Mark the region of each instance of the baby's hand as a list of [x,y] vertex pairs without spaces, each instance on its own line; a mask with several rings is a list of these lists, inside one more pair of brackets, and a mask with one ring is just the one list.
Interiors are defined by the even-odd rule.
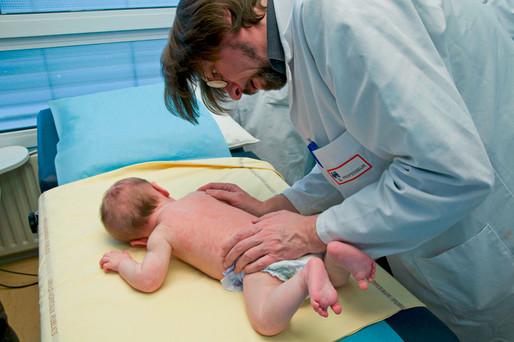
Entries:
[[122,260],[129,259],[133,259],[127,251],[123,250],[121,253],[117,251],[112,251],[104,254],[100,261],[100,265],[103,270],[108,273],[108,272],[113,271],[117,272],[118,270],[119,264],[120,264]]

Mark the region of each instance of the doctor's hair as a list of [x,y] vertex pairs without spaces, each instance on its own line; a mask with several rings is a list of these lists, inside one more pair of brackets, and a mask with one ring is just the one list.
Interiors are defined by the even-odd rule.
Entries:
[[149,222],[149,218],[158,205],[158,193],[149,182],[143,179],[135,177],[123,179],[113,184],[105,194],[100,207],[100,217],[103,224],[108,233],[114,238],[123,242],[130,242],[136,239],[143,237],[144,230]]
[[[222,105],[230,100],[225,90],[208,87],[203,78],[203,61],[215,62],[219,57],[221,42],[226,35],[237,31],[242,28],[248,28],[258,23],[264,18],[266,7],[259,2],[262,0],[181,0],[177,6],[175,18],[170,34],[168,42],[161,56],[161,68],[165,83],[165,105],[170,112],[196,124],[198,115],[198,105],[195,93],[196,86],[199,84],[204,104],[210,111],[220,114],[228,111]],[[229,15],[232,20],[227,20]]]

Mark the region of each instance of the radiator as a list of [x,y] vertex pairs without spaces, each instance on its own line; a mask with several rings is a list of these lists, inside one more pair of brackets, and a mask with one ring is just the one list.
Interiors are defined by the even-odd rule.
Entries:
[[0,187],[1,191],[0,210],[0,261],[11,259],[19,256],[36,254],[38,246],[37,234],[32,233],[28,221],[28,214],[37,211],[37,201],[40,194],[37,172],[37,155],[31,155],[28,161],[23,165],[6,173],[0,175]]

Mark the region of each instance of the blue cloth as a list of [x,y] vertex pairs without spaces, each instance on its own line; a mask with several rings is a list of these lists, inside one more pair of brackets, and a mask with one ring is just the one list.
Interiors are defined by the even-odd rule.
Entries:
[[370,341],[393,342],[402,342],[404,341],[386,322],[382,321],[364,328],[357,332],[338,341],[341,342],[355,342]]

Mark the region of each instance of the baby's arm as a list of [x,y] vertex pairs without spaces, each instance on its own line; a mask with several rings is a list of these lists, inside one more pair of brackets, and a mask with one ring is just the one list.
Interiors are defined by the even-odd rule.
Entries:
[[114,271],[118,272],[123,279],[134,288],[143,292],[151,292],[155,291],[161,286],[167,272],[172,251],[171,246],[162,234],[162,230],[156,228],[148,240],[147,249],[147,253],[141,264],[133,260],[129,253],[124,250],[122,253],[113,251],[105,254],[100,261],[100,265],[105,272]]

